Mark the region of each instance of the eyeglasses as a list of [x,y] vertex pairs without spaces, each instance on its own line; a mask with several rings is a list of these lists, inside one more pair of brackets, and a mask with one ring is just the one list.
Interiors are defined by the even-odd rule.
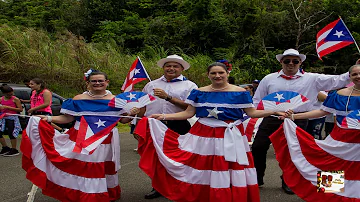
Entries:
[[292,59],[287,59],[283,60],[283,63],[286,64],[290,64],[291,60],[293,64],[299,64],[300,62],[300,61],[296,59],[290,60]]
[[104,83],[106,81],[104,80],[90,80],[91,83]]

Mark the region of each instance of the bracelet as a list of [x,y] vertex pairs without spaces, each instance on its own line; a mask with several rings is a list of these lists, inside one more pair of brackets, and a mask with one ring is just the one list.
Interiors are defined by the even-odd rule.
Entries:
[[52,116],[47,116],[47,122],[50,122],[48,123],[52,122]]
[[172,96],[169,96],[165,98],[166,101],[170,101],[172,98]]
[[165,120],[165,114],[161,114],[163,115],[163,119],[161,120]]
[[294,114],[291,114],[291,120],[294,121]]

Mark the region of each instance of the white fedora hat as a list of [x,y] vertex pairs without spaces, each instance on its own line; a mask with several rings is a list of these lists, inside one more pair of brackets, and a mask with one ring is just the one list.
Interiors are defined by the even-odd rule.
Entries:
[[280,62],[283,57],[286,56],[296,56],[300,57],[301,62],[304,62],[306,58],[306,55],[302,54],[298,54],[300,53],[296,50],[294,49],[289,49],[285,50],[283,54],[280,54],[276,55],[276,59]]
[[190,64],[184,60],[181,56],[175,55],[170,55],[165,58],[160,59],[157,63],[158,66],[162,68],[163,68],[165,63],[170,62],[175,62],[181,64],[185,71],[186,70],[190,68]]

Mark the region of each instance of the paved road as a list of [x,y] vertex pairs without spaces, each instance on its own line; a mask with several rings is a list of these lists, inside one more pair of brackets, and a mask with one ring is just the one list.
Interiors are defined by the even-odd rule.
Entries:
[[[162,197],[157,199],[150,200],[146,200],[143,198],[145,194],[151,190],[151,181],[138,167],[139,155],[132,150],[137,146],[136,141],[130,134],[121,134],[121,161],[122,169],[120,170],[119,179],[122,190],[122,196],[119,202],[162,202],[171,201]],[[0,202],[13,202],[26,201],[28,192],[30,191],[32,185],[25,177],[25,173],[21,167],[21,155],[14,157],[4,157],[0,156]],[[263,202],[299,202],[304,201],[294,195],[288,195],[283,192],[281,188],[281,181],[279,177],[281,173],[273,151],[271,148],[268,154],[268,166],[265,179],[265,185],[260,188],[261,200]],[[43,195],[39,189],[34,199],[37,202],[55,202],[56,200]]]

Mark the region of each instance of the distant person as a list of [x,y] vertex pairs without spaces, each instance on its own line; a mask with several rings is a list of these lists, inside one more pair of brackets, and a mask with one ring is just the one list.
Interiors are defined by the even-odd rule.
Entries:
[[24,79],[23,82],[23,84],[30,88],[30,80],[28,79]]
[[255,95],[255,93],[260,83],[260,81],[256,79],[252,81],[253,91]]
[[[318,118],[309,118],[308,124],[306,130],[309,134],[313,135],[315,139],[322,140],[322,132],[325,122],[325,116]],[[325,100],[327,96],[327,94],[325,91],[321,91],[320,93],[319,91],[317,98],[317,102],[314,103],[313,106],[312,110],[319,109],[321,108],[322,104]]]
[[249,92],[252,98],[254,94],[254,87],[252,85],[248,85],[243,88],[247,91],[249,91]]
[[[3,84],[0,89],[4,96],[1,97],[0,104],[0,112],[8,114],[4,118],[0,119],[0,142],[2,146],[2,151],[1,149],[0,155],[5,156],[14,156],[19,155],[17,148],[17,140],[16,138],[21,130],[20,122],[18,116],[11,116],[11,114],[19,114],[23,109],[20,100],[14,96],[14,91],[9,85]],[[4,138],[3,135],[8,135],[10,139],[11,143],[11,148],[8,147]]]
[[30,100],[20,100],[23,102],[30,102],[31,108],[27,112],[31,115],[52,115],[51,105],[52,103],[52,95],[51,91],[47,89],[43,80],[38,78],[31,79],[29,85],[32,90],[31,96]]
[[230,76],[228,78],[228,83],[231,84],[235,85],[235,78]]

